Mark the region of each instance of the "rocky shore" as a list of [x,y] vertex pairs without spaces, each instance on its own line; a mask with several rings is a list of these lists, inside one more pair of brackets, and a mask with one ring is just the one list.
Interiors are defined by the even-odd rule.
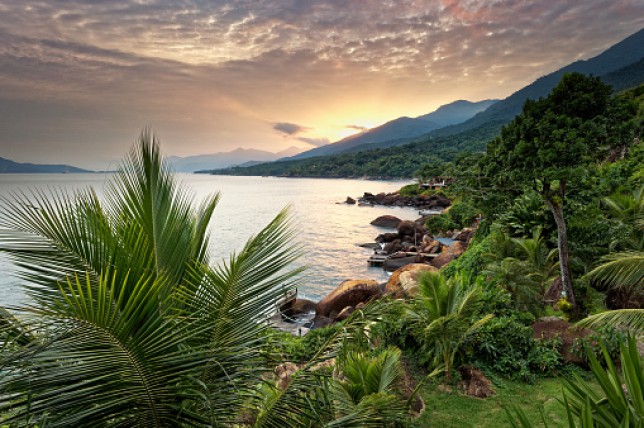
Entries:
[[[444,197],[436,194],[432,195],[424,195],[408,196],[400,195],[399,192],[374,194],[365,192],[362,197],[358,198],[357,202],[362,205],[380,205],[384,206],[413,207],[420,209],[445,209],[451,205],[451,201]],[[347,203],[357,203],[352,198],[347,198]]]
[[[424,225],[426,218],[422,217],[415,221],[403,220],[391,215],[386,215],[374,219],[371,224],[379,227],[393,229],[375,237],[374,242],[360,245],[372,249],[379,260],[384,260],[384,268],[393,273],[385,284],[371,279],[350,279],[341,283],[330,293],[318,302],[296,298],[285,303],[280,309],[281,316],[288,321],[297,318],[306,322],[277,326],[298,335],[304,334],[311,328],[320,328],[346,319],[356,310],[361,309],[367,302],[386,296],[402,299],[412,297],[417,293],[420,274],[427,271],[437,272],[461,255],[466,249],[474,233],[473,229],[465,229],[451,233],[451,239],[443,239],[433,236]],[[401,196],[396,193],[374,195],[366,192],[358,201],[348,198],[346,203],[366,203],[376,205],[405,206],[420,208],[444,208],[451,205],[451,201],[441,196],[415,197]],[[279,324],[281,320],[275,318],[275,324]]]

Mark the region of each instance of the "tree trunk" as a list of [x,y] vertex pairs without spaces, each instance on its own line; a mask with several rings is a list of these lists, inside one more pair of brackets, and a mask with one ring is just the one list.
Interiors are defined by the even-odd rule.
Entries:
[[557,227],[558,239],[558,245],[560,270],[563,288],[563,290],[566,294],[566,298],[571,304],[576,312],[576,303],[569,266],[569,256],[567,232],[565,219],[563,213],[563,190],[560,193],[560,201],[555,200],[550,195],[545,197],[545,201],[553,215]]

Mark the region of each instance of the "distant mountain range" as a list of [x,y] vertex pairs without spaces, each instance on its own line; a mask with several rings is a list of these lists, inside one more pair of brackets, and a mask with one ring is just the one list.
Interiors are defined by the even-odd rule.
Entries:
[[[401,133],[392,133],[390,139],[385,141],[364,141],[360,144],[355,144],[354,140],[349,140],[350,144],[341,145],[346,139],[330,146],[343,147],[337,154],[323,156],[313,150],[298,156],[303,159],[289,160],[245,168],[236,168],[216,172],[222,174],[253,175],[305,176],[316,177],[331,176],[335,177],[366,176],[387,178],[410,177],[426,162],[450,161],[461,151],[484,151],[487,142],[499,133],[501,128],[519,114],[526,100],[544,97],[554,88],[565,72],[578,72],[599,77],[618,91],[644,84],[644,33],[643,29],[611,47],[602,53],[588,60],[575,62],[540,78],[501,101],[495,102],[462,122],[434,129],[422,135],[409,137]],[[408,122],[415,119],[400,118],[378,128],[383,128],[402,119]],[[435,114],[430,119],[434,126],[440,123]],[[316,153],[317,157],[305,158],[307,154]],[[376,127],[373,132],[381,132]]]
[[431,131],[450,125],[462,122],[472,117],[476,114],[486,109],[499,100],[487,100],[476,102],[460,100],[439,107],[436,111],[415,118],[405,117],[398,118],[379,126],[330,144],[307,151],[292,157],[291,159],[302,159],[317,156],[323,156],[352,151],[357,147],[367,147],[372,144],[380,144],[391,142],[391,145],[396,145],[396,141],[407,140],[426,134]]
[[55,165],[43,164],[21,163],[0,157],[0,173],[87,173],[93,171],[86,170],[68,165]]
[[203,170],[225,168],[233,166],[250,166],[265,162],[274,161],[278,159],[293,156],[301,152],[302,148],[290,147],[288,149],[275,153],[261,150],[240,148],[229,152],[223,152],[185,157],[179,157],[173,156],[167,158],[176,172],[194,172]]
[[[616,91],[630,87],[642,82],[642,75],[630,67],[641,60],[644,56],[644,29],[643,29],[611,47],[602,53],[590,59],[577,61],[544,76],[482,112],[459,124],[430,132],[428,136],[439,136],[454,135],[487,123],[497,123],[502,124],[509,123],[521,110],[526,99],[537,99],[545,96],[557,85],[564,73],[573,72],[579,72],[587,75],[606,76],[607,83],[611,84]],[[630,79],[616,80],[612,74],[618,70]]]

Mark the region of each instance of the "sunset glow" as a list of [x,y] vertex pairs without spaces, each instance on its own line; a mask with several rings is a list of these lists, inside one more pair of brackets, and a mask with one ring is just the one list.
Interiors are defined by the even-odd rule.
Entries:
[[332,142],[395,118],[425,114],[450,101],[503,98],[537,78],[575,60],[591,57],[644,26],[644,3],[626,0],[558,1],[375,1],[343,2],[255,1],[177,2],[164,1],[48,2],[0,0],[0,156],[20,161],[69,163],[100,169],[124,152],[145,125],[156,129],[167,153],[181,156],[231,150],[239,147],[278,151],[290,146],[309,148]]

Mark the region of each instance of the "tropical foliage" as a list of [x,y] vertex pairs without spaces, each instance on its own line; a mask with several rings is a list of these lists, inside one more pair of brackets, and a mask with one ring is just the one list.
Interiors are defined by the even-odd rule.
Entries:
[[[33,304],[3,312],[0,323],[3,348],[0,360],[0,419],[5,423],[35,426],[298,426],[367,426],[405,417],[404,405],[387,391],[399,366],[394,350],[374,362],[369,380],[381,376],[380,388],[349,404],[324,370],[313,370],[315,360],[302,369],[284,390],[270,384],[264,353],[270,333],[265,317],[273,310],[276,299],[294,286],[297,270],[287,270],[299,253],[286,210],[226,261],[213,269],[208,262],[208,226],[219,197],[215,194],[196,208],[186,190],[178,187],[160,154],[158,141],[146,131],[108,186],[104,202],[90,189],[71,195],[56,193],[15,194],[3,202],[1,246],[21,268]],[[333,356],[332,345],[339,343],[335,336],[316,354],[316,362]],[[346,374],[363,361],[356,357],[345,365]],[[383,399],[388,403],[390,412],[375,411]],[[360,382],[346,375],[356,385]]]
[[422,344],[421,350],[433,363],[434,367],[442,367],[448,380],[451,379],[453,364],[456,354],[466,340],[483,325],[492,318],[492,315],[481,315],[482,294],[480,277],[472,281],[468,278],[457,276],[447,279],[443,275],[430,272],[422,274],[419,283],[420,294],[414,307],[409,310],[407,317],[420,336],[420,340]]

